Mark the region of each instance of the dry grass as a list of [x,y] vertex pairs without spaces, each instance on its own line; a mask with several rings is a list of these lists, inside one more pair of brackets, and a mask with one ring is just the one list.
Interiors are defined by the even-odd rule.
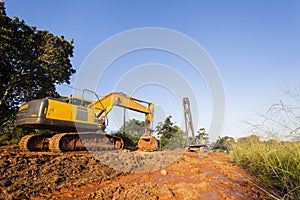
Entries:
[[232,153],[234,158],[235,163],[241,166],[256,176],[262,185],[269,188],[273,190],[280,199],[300,199],[300,143],[292,142],[283,142],[279,143],[275,141],[264,141],[264,142],[250,138],[238,141]]

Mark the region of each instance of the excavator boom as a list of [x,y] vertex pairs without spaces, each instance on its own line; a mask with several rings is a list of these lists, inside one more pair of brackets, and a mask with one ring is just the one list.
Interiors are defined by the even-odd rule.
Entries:
[[[138,142],[138,146],[137,146],[139,150],[151,152],[152,151],[156,151],[158,148],[158,142],[154,136],[152,136],[150,129],[150,125],[154,120],[154,104],[135,98],[129,96],[122,93],[111,93],[107,95],[102,97],[88,106],[89,108],[93,108],[98,111],[100,121],[103,121],[108,113],[112,110],[113,106],[117,106],[129,109],[138,112],[144,113],[145,115],[145,131],[144,135],[140,138]],[[142,105],[142,103],[148,105],[146,106]]]
[[[150,127],[150,123],[153,122],[154,118],[154,104],[135,98],[134,98],[122,93],[111,93],[109,94],[104,96],[100,98],[89,105],[88,104],[88,108],[91,108],[95,109],[98,114],[99,112],[99,116],[98,117],[96,113],[97,118],[101,121],[103,121],[107,115],[112,109],[115,106],[117,106],[129,109],[138,112],[144,113],[145,115],[145,120],[146,124],[145,131],[145,135],[150,135],[149,131]],[[144,104],[148,105],[146,106],[142,105]]]

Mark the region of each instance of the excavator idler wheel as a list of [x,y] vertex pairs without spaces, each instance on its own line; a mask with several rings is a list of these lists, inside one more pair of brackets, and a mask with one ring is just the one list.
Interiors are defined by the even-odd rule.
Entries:
[[19,144],[19,148],[22,150],[27,151],[41,151],[48,150],[49,148],[48,143],[49,145],[49,138],[43,135],[27,135],[23,137],[22,138]]
[[158,150],[158,142],[154,136],[143,136],[139,139],[138,144],[138,149],[142,151],[149,152],[150,152]]

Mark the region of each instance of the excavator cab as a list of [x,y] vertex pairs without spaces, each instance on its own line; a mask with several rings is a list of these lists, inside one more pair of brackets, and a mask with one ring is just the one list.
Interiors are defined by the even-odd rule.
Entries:
[[66,102],[73,105],[81,106],[85,107],[92,103],[92,101],[87,99],[80,98],[70,95],[70,97],[66,99]]

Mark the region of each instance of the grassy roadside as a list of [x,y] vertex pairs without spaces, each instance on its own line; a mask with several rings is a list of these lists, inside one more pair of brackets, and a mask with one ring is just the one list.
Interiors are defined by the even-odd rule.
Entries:
[[262,185],[271,189],[282,199],[300,199],[300,142],[283,142],[279,143],[275,141],[260,141],[254,137],[250,137],[239,140],[236,145],[232,152],[234,160],[234,162],[256,176]]

